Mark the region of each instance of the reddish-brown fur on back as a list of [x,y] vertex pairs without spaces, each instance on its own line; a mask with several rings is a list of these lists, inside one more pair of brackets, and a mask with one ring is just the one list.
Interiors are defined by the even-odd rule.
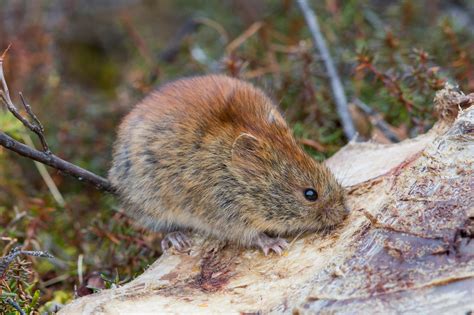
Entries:
[[[251,244],[260,232],[281,235],[302,231],[325,229],[340,222],[346,215],[343,190],[326,167],[314,161],[298,146],[284,120],[269,98],[260,90],[248,83],[221,75],[211,75],[180,80],[167,84],[138,104],[121,124],[115,146],[113,164],[109,176],[127,208],[135,217],[152,228],[163,229],[191,229],[245,245]],[[310,202],[304,198],[303,191],[307,188],[314,188],[320,196],[316,202]]]

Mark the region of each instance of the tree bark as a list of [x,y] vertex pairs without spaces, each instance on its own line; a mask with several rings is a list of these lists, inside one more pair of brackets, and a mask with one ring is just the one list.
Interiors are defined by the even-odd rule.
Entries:
[[140,276],[126,285],[77,299],[62,309],[59,314],[227,313],[360,313],[451,313],[464,314],[474,309],[474,144],[474,105],[455,115],[456,120],[442,119],[427,134],[392,145],[384,145],[373,143],[350,143],[326,162],[347,188],[351,215],[341,227],[327,235],[310,235],[291,241],[290,248],[282,256],[272,255],[266,257],[257,250],[240,249],[230,245],[220,249],[210,241],[196,237],[190,254],[168,252],[161,257]]

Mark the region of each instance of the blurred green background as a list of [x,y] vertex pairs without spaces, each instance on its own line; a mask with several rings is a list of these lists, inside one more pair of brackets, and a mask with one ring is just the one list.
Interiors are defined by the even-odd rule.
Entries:
[[[314,50],[302,15],[294,1],[234,0],[216,1],[152,0],[84,0],[28,1],[0,0],[0,51],[11,45],[4,67],[12,96],[19,105],[17,92],[21,90],[45,126],[47,139],[53,152],[71,162],[105,177],[110,164],[112,146],[116,126],[133,105],[159,84],[184,76],[219,72],[249,80],[264,89],[282,109],[297,138],[314,157],[321,160],[330,156],[346,143],[336,114],[323,64]],[[58,206],[32,162],[0,147],[0,247],[2,256],[19,244],[30,250],[46,250],[56,256],[55,260],[25,258],[17,259],[0,281],[0,310],[14,314],[14,310],[5,301],[6,297],[14,298],[27,312],[50,311],[73,298],[128,281],[140,273],[161,254],[159,242],[162,235],[139,229],[122,212],[115,198],[48,169],[66,202],[65,206]],[[381,114],[401,140],[427,131],[436,120],[431,103],[435,92],[448,81],[458,84],[466,92],[474,92],[474,0],[440,1],[325,0],[311,1],[336,63],[349,99],[359,98]],[[361,137],[389,141],[375,128],[371,127],[368,118],[351,105],[351,111]],[[21,140],[26,131],[5,111],[0,109],[0,128]]]

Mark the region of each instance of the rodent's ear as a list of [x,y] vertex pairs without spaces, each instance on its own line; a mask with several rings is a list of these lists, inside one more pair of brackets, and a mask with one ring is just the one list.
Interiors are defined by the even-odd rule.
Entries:
[[254,159],[259,155],[258,153],[262,148],[261,144],[258,138],[248,133],[241,133],[235,140],[232,146],[232,164],[235,166],[249,166]]
[[235,140],[232,146],[232,156],[237,155],[244,154],[245,156],[249,154],[250,153],[257,151],[260,146],[260,143],[258,139],[254,136],[248,133],[241,133]]

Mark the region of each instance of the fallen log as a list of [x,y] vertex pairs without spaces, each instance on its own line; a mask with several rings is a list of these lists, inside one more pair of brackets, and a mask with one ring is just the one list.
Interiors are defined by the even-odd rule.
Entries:
[[472,95],[466,96],[449,87],[438,93],[435,101],[440,120],[427,134],[395,144],[385,145],[374,143],[350,143],[326,162],[347,188],[349,206],[352,212],[347,221],[333,233],[326,235],[309,235],[292,240],[290,247],[282,256],[273,255],[266,257],[257,250],[240,249],[231,245],[220,247],[196,236],[190,254],[168,252],[161,257],[140,276],[125,285],[80,298],[65,306],[58,314],[230,313],[401,313],[453,313],[464,314],[474,310],[474,109]]

